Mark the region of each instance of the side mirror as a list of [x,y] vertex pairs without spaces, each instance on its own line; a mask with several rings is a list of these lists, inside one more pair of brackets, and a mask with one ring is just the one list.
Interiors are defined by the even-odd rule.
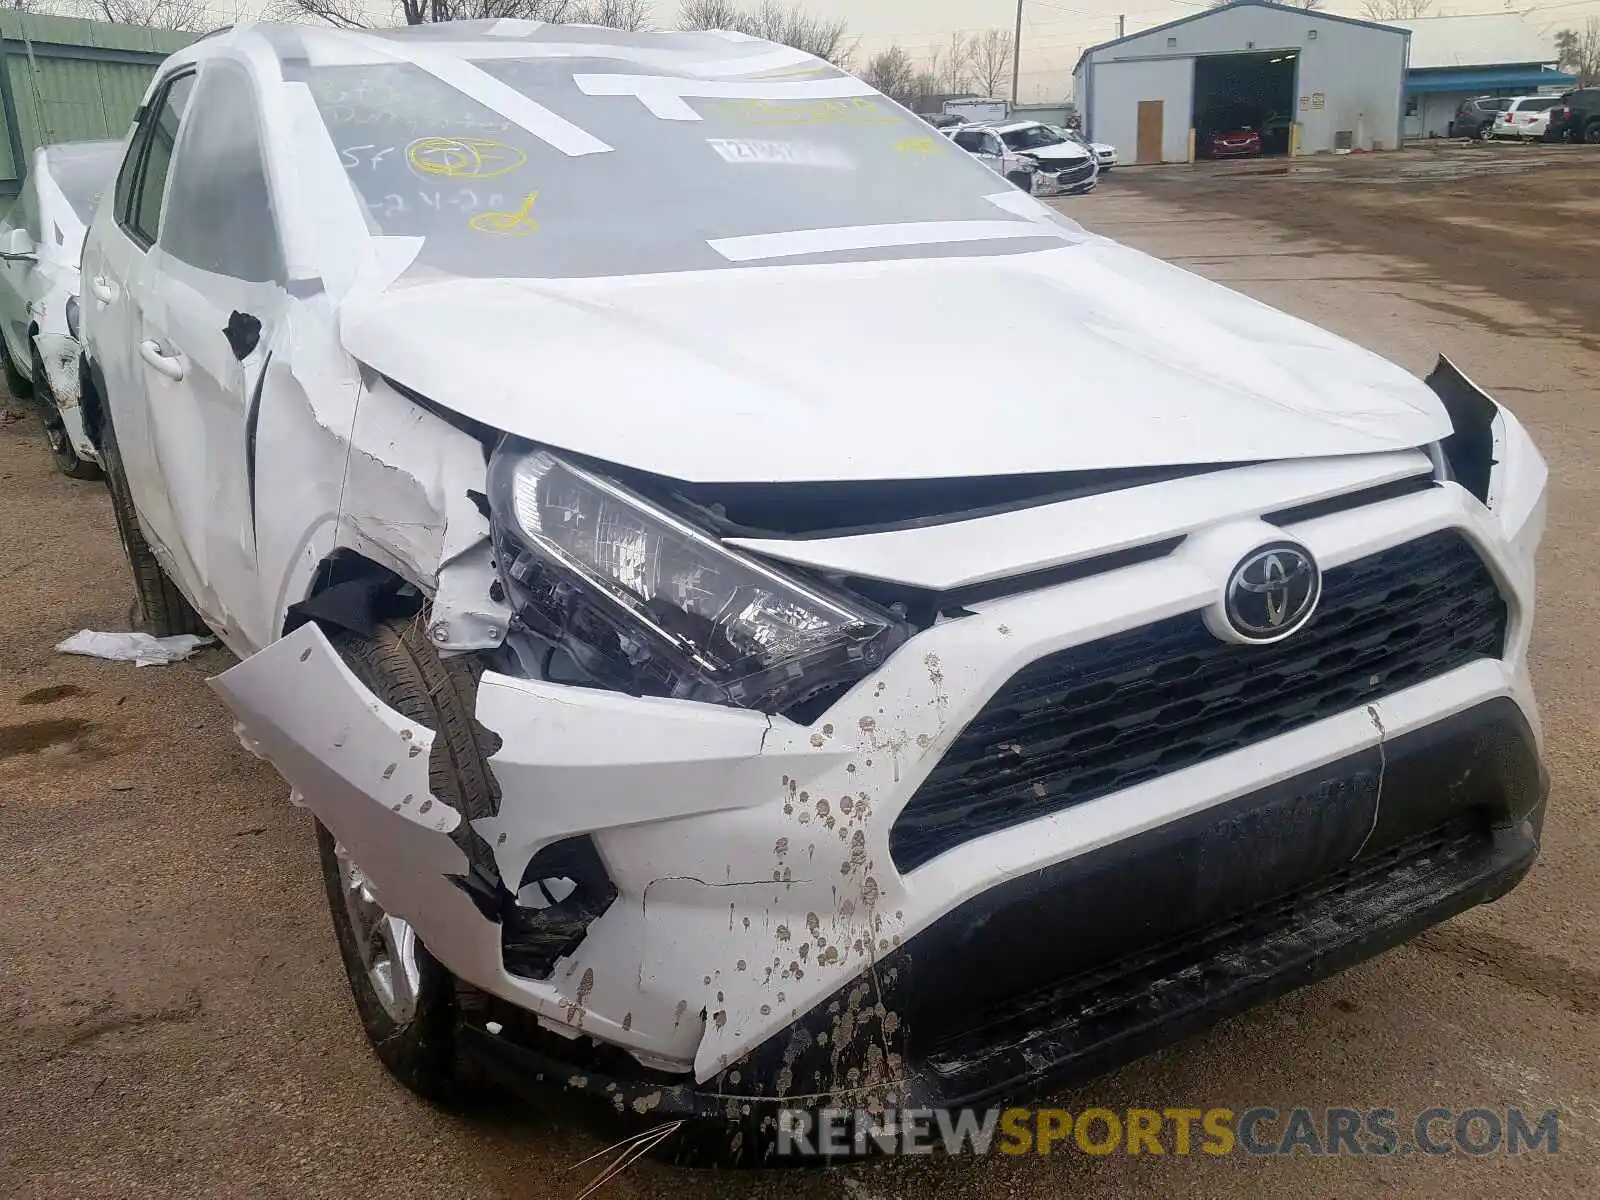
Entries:
[[36,248],[27,230],[20,228],[11,228],[0,241],[0,260],[31,262],[37,261]]

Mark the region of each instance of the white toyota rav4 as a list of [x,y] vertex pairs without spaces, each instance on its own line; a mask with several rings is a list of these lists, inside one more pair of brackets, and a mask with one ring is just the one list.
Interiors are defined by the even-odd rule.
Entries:
[[1324,331],[1085,231],[1013,188],[855,78],[792,50],[730,34],[638,34],[501,21],[373,34],[257,25],[198,40],[158,72],[85,248],[86,391],[147,623],[163,634],[204,621],[243,661],[214,680],[248,747],[271,760],[315,818],[337,942],[376,1052],[408,1086],[447,1095],[473,1063],[510,1082],[565,1087],[631,1113],[703,1119],[747,1155],[763,1153],[782,1105],[960,1105],[1098,1072],[1235,1010],[1329,974],[1514,886],[1537,856],[1546,789],[1527,659],[1547,471],[1518,421],[1443,361],[1426,382]]

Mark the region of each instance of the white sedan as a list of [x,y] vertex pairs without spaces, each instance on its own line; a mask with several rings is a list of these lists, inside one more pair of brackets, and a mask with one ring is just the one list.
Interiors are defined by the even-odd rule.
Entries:
[[1514,98],[1507,109],[1497,113],[1492,124],[1490,134],[1491,138],[1515,138],[1526,141],[1542,140],[1547,129],[1552,109],[1560,104],[1560,96],[1527,96]]
[[72,478],[99,478],[98,455],[83,421],[79,403],[79,348],[77,333],[80,253],[86,227],[119,159],[121,146],[116,140],[53,144],[36,150],[20,194],[0,225],[0,359],[10,391],[19,398],[34,397],[57,468]]
[[1080,132],[1063,127],[1051,125],[1047,127],[1062,137],[1090,151],[1094,154],[1099,170],[1102,175],[1119,165],[1119,157],[1116,147],[1112,144],[1091,141]]

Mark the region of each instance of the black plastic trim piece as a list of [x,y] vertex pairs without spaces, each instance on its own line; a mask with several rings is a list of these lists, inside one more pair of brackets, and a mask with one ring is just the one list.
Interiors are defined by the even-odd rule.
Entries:
[[1499,411],[1495,402],[1467,379],[1447,358],[1440,356],[1434,369],[1425,381],[1441,400],[1452,422],[1453,432],[1441,442],[1441,449],[1454,480],[1480,501],[1487,503],[1491,478],[1494,467],[1492,421]]

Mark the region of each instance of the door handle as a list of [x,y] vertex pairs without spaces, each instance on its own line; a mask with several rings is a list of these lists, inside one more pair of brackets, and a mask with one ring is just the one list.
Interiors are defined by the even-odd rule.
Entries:
[[158,372],[175,381],[181,381],[186,375],[186,364],[182,355],[165,353],[161,343],[148,339],[140,342],[138,351],[145,362]]
[[101,276],[94,276],[91,281],[91,291],[95,299],[102,303],[112,303],[117,299],[118,291],[117,286]]

